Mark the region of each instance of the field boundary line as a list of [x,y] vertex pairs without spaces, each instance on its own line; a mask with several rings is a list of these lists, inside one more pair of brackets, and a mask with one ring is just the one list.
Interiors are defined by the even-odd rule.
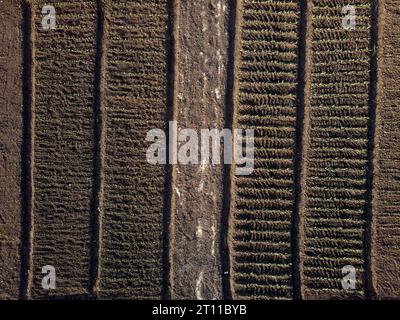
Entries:
[[35,54],[34,46],[35,38],[35,6],[32,0],[27,0],[22,3],[23,24],[22,28],[23,32],[22,47],[23,45],[23,141],[21,151],[21,195],[22,199],[21,226],[21,259],[20,282],[20,298],[25,300],[30,299],[33,279],[33,248],[34,226],[34,151],[35,138],[34,134],[35,126],[35,62],[34,58]]
[[[238,126],[237,114],[239,101],[238,102],[239,92],[239,72],[241,56],[240,52],[241,46],[241,33],[243,14],[243,0],[236,0],[231,11],[234,11],[234,16],[232,17],[234,25],[232,38],[233,44],[230,48],[233,48],[233,54],[231,64],[232,70],[227,76],[231,77],[231,87],[227,87],[231,92],[231,97],[227,96],[230,100],[232,106],[230,124],[232,130],[239,127]],[[225,291],[224,293],[228,299],[235,299],[234,281],[233,277],[234,273],[232,260],[233,260],[234,251],[233,246],[233,237],[234,217],[236,202],[236,168],[235,161],[232,161],[230,168],[229,177],[224,179],[229,179],[229,200],[230,202],[227,214],[227,233],[226,237],[227,245],[227,256],[228,272],[227,279],[223,283]],[[236,137],[234,135],[232,147],[232,154],[234,157],[235,153]]]
[[300,3],[300,12],[298,64],[298,74],[297,93],[298,101],[296,115],[296,149],[294,163],[294,175],[295,179],[294,194],[294,206],[292,218],[292,235],[291,239],[292,255],[292,270],[293,298],[299,300],[305,298],[305,291],[303,278],[304,272],[303,268],[304,248],[304,222],[306,203],[307,175],[308,171],[308,158],[310,131],[310,111],[311,105],[310,101],[311,91],[311,84],[312,20],[312,8],[313,4],[312,0],[302,0]]
[[94,82],[94,96],[93,109],[94,137],[93,182],[93,189],[91,215],[91,227],[92,231],[91,236],[90,259],[90,283],[89,294],[97,298],[99,293],[100,286],[101,268],[102,238],[102,223],[104,212],[104,184],[105,142],[105,114],[104,103],[106,75],[106,55],[108,43],[108,39],[106,35],[108,28],[107,12],[108,4],[108,0],[97,0],[97,15],[96,56]]
[[[163,299],[173,299],[174,275],[172,252],[175,240],[175,219],[176,205],[175,188],[177,176],[176,165],[170,164],[170,147],[168,143],[167,150],[167,163],[165,167],[165,190],[164,203],[163,226],[163,284],[162,293]],[[179,12],[180,4],[180,0],[168,0],[168,11],[169,15],[168,22],[168,35],[169,37],[167,45],[167,66],[168,70],[167,79],[167,116],[166,127],[169,128],[169,121],[176,121],[178,112],[177,109],[178,104],[177,89],[179,81],[178,59],[179,53],[179,25],[180,17]],[[170,133],[167,129],[166,140],[170,141]]]
[[[233,287],[231,281],[231,260],[232,246],[230,218],[234,211],[233,205],[236,201],[233,201],[235,193],[234,189],[235,169],[233,160],[231,165],[224,165],[223,188],[223,209],[221,223],[221,249],[222,285],[222,290],[223,298],[227,300],[231,300],[233,295],[232,291]],[[228,70],[227,75],[227,92],[225,106],[225,128],[229,128],[232,132],[236,125],[235,114],[236,110],[238,93],[237,68],[239,57],[237,49],[239,45],[237,35],[240,31],[240,22],[239,20],[241,0],[230,1],[229,7],[228,28],[229,39],[227,59]]]
[[22,190],[21,194],[23,198],[21,226],[22,237],[21,254],[21,270],[20,297],[23,299],[30,299],[33,277],[33,248],[34,226],[34,178],[33,174],[34,170],[34,146],[35,142],[34,138],[35,122],[35,64],[34,59],[35,53],[34,49],[35,35],[35,6],[33,1],[27,0],[22,3],[23,9],[23,92],[23,111],[24,125],[23,142],[21,155],[22,173],[21,178],[22,182],[21,186]]
[[365,297],[370,300],[376,299],[377,295],[376,276],[376,268],[374,260],[376,257],[376,205],[377,194],[375,177],[379,168],[379,151],[379,139],[381,132],[381,122],[379,110],[382,104],[381,98],[381,94],[383,86],[382,81],[381,69],[378,63],[380,57],[383,57],[383,32],[384,10],[385,1],[373,0],[371,4],[371,25],[370,54],[370,70],[369,101],[368,112],[369,116],[368,131],[368,162],[367,175],[366,214],[366,229],[364,237],[364,254],[365,274],[364,278],[365,286]]

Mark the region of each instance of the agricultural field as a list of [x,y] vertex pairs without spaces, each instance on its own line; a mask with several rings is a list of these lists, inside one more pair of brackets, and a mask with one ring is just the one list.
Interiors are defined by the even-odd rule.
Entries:
[[[397,85],[400,80],[400,0],[211,0],[195,1],[173,0],[6,0],[0,2],[0,258],[0,300],[120,299],[241,300],[400,299],[400,92]],[[236,129],[245,132],[247,136],[236,136]],[[222,133],[215,137],[204,133]],[[250,170],[242,171],[244,163]]]
[[[369,203],[367,190],[369,170],[369,142],[368,138],[370,127],[369,119],[370,79],[371,6],[370,1],[357,1],[358,26],[351,34],[338,28],[338,23],[335,18],[346,4],[335,1],[320,1],[313,4],[311,11],[314,17],[311,28],[310,43],[312,50],[309,79],[310,87],[307,116],[309,121],[306,151],[308,162],[305,169],[305,198],[303,203],[304,237],[303,249],[304,291],[305,296],[316,297],[322,294],[332,298],[340,298],[342,294],[364,297],[368,286],[364,274],[368,265],[368,252],[364,240],[368,239]],[[357,269],[357,289],[345,294],[339,281],[342,277],[342,266],[351,265]]]
[[[32,91],[31,101],[34,106],[34,127],[32,157],[32,184],[33,194],[31,244],[31,274],[28,279],[28,297],[37,298],[47,295],[41,284],[42,279],[41,268],[46,265],[58,265],[58,286],[50,294],[57,296],[83,295],[88,293],[90,278],[90,264],[91,198],[93,186],[92,174],[94,141],[92,108],[93,104],[96,37],[96,6],[89,1],[81,2],[79,11],[70,1],[58,2],[57,5],[60,9],[58,28],[51,33],[39,27],[41,20],[41,7],[49,2],[39,1],[32,6]],[[57,98],[61,93],[65,98]]]
[[293,297],[292,254],[292,238],[297,236],[291,233],[293,222],[292,215],[295,197],[295,178],[294,174],[296,139],[296,118],[298,103],[297,91],[298,83],[299,55],[300,7],[298,1],[272,2],[242,1],[241,14],[237,17],[239,32],[237,39],[239,57],[237,61],[237,88],[235,94],[236,113],[234,117],[234,127],[255,129],[255,163],[253,175],[236,177],[233,187],[235,201],[232,212],[231,232],[232,252],[232,290],[235,298],[247,298],[260,299]]
[[115,1],[103,7],[105,14],[104,19],[108,21],[105,25],[102,45],[105,63],[102,67],[106,76],[101,84],[102,121],[101,158],[101,192],[100,223],[101,227],[99,239],[99,282],[98,291],[101,298],[161,298],[163,281],[163,241],[164,169],[161,165],[156,167],[146,162],[146,133],[153,128],[165,129],[167,116],[167,94],[166,29],[168,21],[167,1],[151,0],[153,1]]

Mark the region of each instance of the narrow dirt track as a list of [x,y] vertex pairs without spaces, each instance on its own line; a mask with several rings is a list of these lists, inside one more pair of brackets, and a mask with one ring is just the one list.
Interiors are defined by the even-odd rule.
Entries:
[[[201,164],[178,165],[173,189],[175,200],[175,207],[172,213],[174,226],[173,242],[171,247],[173,288],[172,297],[179,299],[222,299],[222,279],[220,241],[223,198],[223,179],[224,165]],[[223,129],[225,124],[225,108],[227,85],[228,22],[229,16],[228,0],[211,0],[209,1],[181,1],[178,9],[178,39],[179,47],[176,58],[178,83],[175,89],[178,129],[195,129],[200,138],[200,129]]]

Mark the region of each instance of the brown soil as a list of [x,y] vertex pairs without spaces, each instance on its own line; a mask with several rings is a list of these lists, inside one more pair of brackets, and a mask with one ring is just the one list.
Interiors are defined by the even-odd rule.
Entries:
[[164,165],[150,165],[146,160],[146,150],[149,144],[145,142],[147,132],[152,129],[166,129],[167,109],[167,52],[166,33],[168,22],[168,10],[167,1],[153,0],[155,1],[108,1],[106,8],[106,22],[104,32],[105,72],[103,100],[104,104],[104,172],[104,184],[103,211],[101,219],[99,282],[99,294],[101,298],[160,299],[162,295],[164,270],[163,261],[163,216],[165,195],[164,182]]
[[[398,0],[356,0],[356,30],[344,30],[341,25],[341,10],[348,0],[267,1],[241,0],[162,0],[86,0],[82,1],[38,0],[0,0],[0,178],[0,299],[98,298],[141,299],[171,298],[184,299],[311,299],[400,298],[400,254],[400,187],[398,85],[400,74],[398,50],[400,32]],[[254,128],[256,136],[255,170],[251,176],[235,176],[233,167],[202,165],[155,166],[146,162],[146,135],[149,129],[166,129],[168,120],[176,120],[180,129]],[[52,4],[56,7],[57,29],[44,31],[41,26],[43,4]],[[46,291],[41,287],[41,267],[52,264],[56,269],[56,290]],[[356,267],[356,290],[344,290],[341,285],[343,266]]]
[[[173,212],[174,234],[171,248],[173,289],[172,297],[179,299],[222,299],[222,277],[220,247],[223,189],[223,181],[222,177],[224,168],[222,165],[199,165],[177,165],[174,188],[175,206]],[[178,129],[196,129],[200,137],[200,129],[224,128],[225,113],[228,36],[228,16],[229,12],[228,1],[220,0],[208,1],[181,1],[179,9],[178,31],[177,78],[178,83],[175,91]]]
[[0,293],[0,299],[17,299],[19,295],[20,280],[20,229],[22,208],[20,200],[21,184],[21,161],[23,110],[22,83],[22,43],[15,39],[22,39],[21,27],[22,23],[22,10],[18,2],[14,0],[5,0],[0,5],[0,26],[1,30],[0,41],[0,166]]
[[[348,2],[327,0],[313,3],[312,14],[311,48],[310,83],[311,87],[309,113],[310,120],[309,141],[307,148],[307,175],[305,181],[304,235],[303,280],[305,298],[343,298],[366,297],[369,289],[365,273],[369,267],[368,210],[369,206],[368,193],[369,157],[369,129],[372,119],[369,115],[370,99],[374,98],[369,90],[371,58],[370,48],[371,38],[372,10],[370,0],[357,1],[357,23],[356,30],[344,30],[341,25],[341,9]],[[341,284],[342,268],[349,264],[356,268],[356,290],[344,290]],[[335,38],[328,37],[335,33]]]
[[378,95],[377,124],[375,137],[376,145],[376,156],[375,169],[376,175],[374,189],[375,220],[376,232],[375,265],[374,283],[376,287],[377,298],[400,298],[400,213],[399,209],[400,199],[400,188],[399,184],[400,176],[400,134],[399,127],[400,115],[398,110],[400,101],[399,81],[400,75],[399,49],[400,41],[400,22],[399,1],[387,0],[380,6],[380,38],[378,44],[378,50],[380,71],[379,76]]
[[[34,8],[33,53],[34,57],[33,84],[34,135],[33,170],[34,208],[32,213],[33,223],[31,282],[28,286],[29,294],[33,297],[79,295],[87,294],[90,286],[91,205],[94,137],[93,130],[93,104],[95,59],[96,49],[96,4],[91,1],[81,2],[78,7],[69,1],[36,1]],[[41,26],[42,15],[41,8],[46,4],[51,4],[55,6],[57,14],[57,26],[55,30],[44,30]],[[56,290],[43,290],[41,283],[43,276],[41,268],[46,265],[53,265],[56,271]]]
[[[242,1],[242,13],[239,12],[237,27],[241,29],[238,45],[240,54],[237,60],[237,85],[234,128],[255,129],[255,161],[254,172],[249,176],[239,176],[235,178],[234,191],[235,202],[231,211],[232,271],[232,289],[234,298],[243,299],[251,299],[292,298],[293,293],[291,236],[296,237],[291,231],[295,223],[292,219],[293,212],[295,179],[294,169],[296,141],[297,75],[299,64],[298,50],[300,23],[300,7],[297,1],[290,1],[273,4],[261,4],[250,1]],[[282,22],[276,12],[287,12],[287,19]]]

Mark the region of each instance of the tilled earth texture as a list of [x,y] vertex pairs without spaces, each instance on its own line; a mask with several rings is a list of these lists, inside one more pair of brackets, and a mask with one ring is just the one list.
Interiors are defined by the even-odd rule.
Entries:
[[400,0],[93,0],[74,1],[52,0],[0,0],[0,299],[380,299],[400,299]]

